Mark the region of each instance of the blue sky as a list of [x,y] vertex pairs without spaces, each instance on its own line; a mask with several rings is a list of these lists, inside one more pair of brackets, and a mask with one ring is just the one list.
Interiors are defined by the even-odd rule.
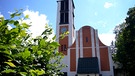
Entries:
[[[112,40],[114,40],[113,30],[115,26],[123,22],[127,15],[126,14],[129,8],[135,6],[135,0],[74,0],[75,8],[75,24],[76,30],[80,29],[81,27],[85,25],[89,25],[93,27],[98,30],[99,38],[100,36],[101,41],[107,45],[109,45],[110,44]],[[32,20],[35,21],[34,20],[38,23],[41,23],[40,20],[41,19],[49,24],[51,24],[55,31],[56,23],[56,16],[57,4],[56,0],[0,0],[0,14],[4,16],[5,18],[9,18],[9,13],[13,12],[15,8],[16,9],[20,9],[21,8],[25,10],[23,11],[27,10],[27,13],[33,12],[33,16],[36,13],[37,16],[35,17],[30,16],[35,19]],[[31,29],[36,30],[34,29],[40,25],[36,25]],[[35,18],[37,17],[39,17],[39,18]],[[39,20],[36,20],[37,19]],[[39,29],[40,31],[40,28]]]

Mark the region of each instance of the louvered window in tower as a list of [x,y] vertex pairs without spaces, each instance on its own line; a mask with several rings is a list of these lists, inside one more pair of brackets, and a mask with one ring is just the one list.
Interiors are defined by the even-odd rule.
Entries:
[[61,11],[68,11],[69,7],[69,5],[68,0],[64,0],[62,1],[61,2]]
[[68,14],[69,10],[68,12],[69,7],[69,3],[68,0],[62,0],[61,3],[60,16],[60,24],[68,24],[69,19],[68,21],[69,17],[69,12]]
[[68,13],[67,12],[63,12],[61,13],[60,14],[60,24],[67,24],[68,22],[69,16],[68,18]]

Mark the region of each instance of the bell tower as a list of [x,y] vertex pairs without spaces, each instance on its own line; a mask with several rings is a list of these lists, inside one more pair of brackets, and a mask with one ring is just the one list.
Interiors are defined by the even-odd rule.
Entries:
[[[56,21],[57,19],[56,24],[56,38],[59,40],[57,40],[60,44],[62,46],[59,47],[59,51],[63,53],[65,55],[67,55],[67,51],[68,49],[73,43],[75,39],[75,37],[74,32],[75,34],[74,29],[75,31],[74,22],[74,7],[75,9],[73,0],[58,0],[57,3],[57,17]],[[65,32],[68,31],[69,31],[69,34],[63,39],[59,39],[60,35]]]

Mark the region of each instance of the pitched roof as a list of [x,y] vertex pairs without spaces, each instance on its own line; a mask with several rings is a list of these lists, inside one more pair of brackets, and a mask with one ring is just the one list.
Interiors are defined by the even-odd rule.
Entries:
[[77,73],[80,74],[88,74],[99,73],[99,71],[98,58],[96,57],[90,57],[86,58],[79,58],[78,63]]

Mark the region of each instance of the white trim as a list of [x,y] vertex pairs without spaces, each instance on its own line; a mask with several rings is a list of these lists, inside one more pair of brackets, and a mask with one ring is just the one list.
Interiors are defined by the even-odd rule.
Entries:
[[76,47],[74,48],[69,48],[72,49],[76,49]]
[[96,50],[98,59],[99,67],[99,72],[101,72],[101,68],[100,55],[100,51],[99,46],[98,35],[97,30],[95,30],[95,34],[96,42]]
[[68,75],[69,76],[70,72],[70,49],[67,50],[68,55],[67,53],[68,59],[67,58],[68,63],[67,61],[68,67],[67,66],[68,69],[67,73]]
[[[82,47],[85,48],[93,48],[91,47]],[[77,49],[75,48],[69,48],[72,49]]]
[[75,76],[76,74],[76,72],[69,72],[71,73],[66,76]]
[[[67,72],[68,76],[70,75],[70,48],[68,51],[68,67],[69,65],[68,70],[68,74]],[[68,27],[68,31],[71,32],[72,31],[70,25],[71,27],[70,14],[70,10],[67,12],[69,13],[68,18],[69,16],[68,20],[69,22]],[[71,45],[71,41],[70,41],[72,37],[71,38],[71,33],[69,33],[68,36],[68,47],[72,46]],[[70,0],[69,2],[69,10],[70,8]]]
[[71,6],[72,2],[73,1],[69,0],[69,9],[71,10],[68,11],[69,15],[69,20],[68,18],[69,24],[69,28],[68,26],[69,30],[69,39],[68,37],[69,41],[68,46],[70,47],[71,46],[73,42],[72,33],[73,29],[72,31],[72,4]]
[[109,63],[110,67],[110,72],[112,76],[114,76],[113,68],[113,64],[112,59],[111,50],[109,46],[108,49],[109,61],[110,65]]
[[[99,46],[99,48],[108,48],[108,46]],[[93,47],[83,47],[83,48],[93,48]],[[76,49],[76,47],[75,48],[70,48],[70,49]],[[95,48],[95,47],[94,48]]]
[[110,71],[101,71],[102,76],[115,76],[111,74]]
[[80,30],[80,57],[83,58],[83,38],[82,31],[82,27]]
[[99,74],[78,74],[78,76],[99,76]]
[[[61,62],[61,64],[62,64],[68,65],[68,56],[64,56],[64,57]],[[61,70],[63,72],[68,72],[68,67],[66,67]]]
[[57,19],[56,26],[56,37],[58,43],[59,41],[59,32],[60,26],[59,28],[60,16],[60,4],[61,3],[57,2],[57,15],[56,19],[57,17],[56,21]]
[[70,24],[61,24],[58,26],[68,26]]
[[92,27],[91,26],[91,30],[90,33],[91,31],[91,36],[92,48],[92,57],[95,57],[95,49],[94,36],[94,32],[93,34],[94,31]]
[[99,48],[107,48],[109,46],[104,45],[106,46],[99,46]]
[[76,75],[77,73],[78,62],[79,54],[79,49],[78,46],[79,48],[78,43],[78,31],[76,31]]

